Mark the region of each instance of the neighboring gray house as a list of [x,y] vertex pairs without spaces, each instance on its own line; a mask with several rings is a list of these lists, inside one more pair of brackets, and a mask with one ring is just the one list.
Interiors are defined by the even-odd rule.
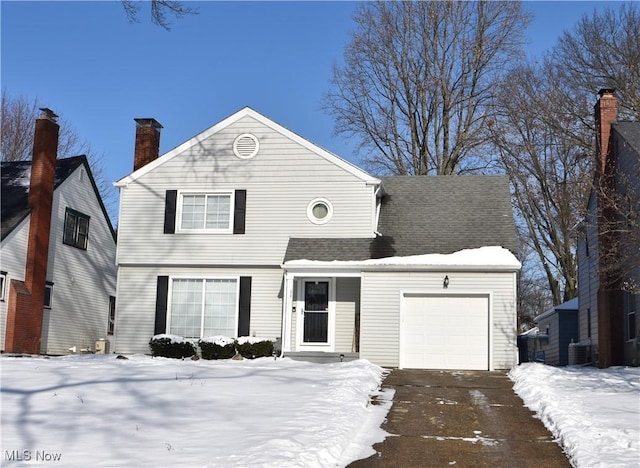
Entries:
[[578,321],[578,297],[550,309],[534,319],[538,330],[538,335],[540,346],[540,350],[544,352],[544,363],[556,366],[564,366],[570,364],[569,359],[569,344],[579,342]]
[[36,138],[39,142],[33,161],[2,162],[2,199],[0,290],[0,349],[5,352],[60,355],[82,350],[93,351],[98,340],[108,341],[113,330],[116,278],[115,257],[116,249],[115,234],[96,186],[85,155],[56,160],[57,128],[54,113],[46,113],[36,123]]
[[516,328],[516,273],[521,266],[513,254],[517,246],[507,178],[502,176],[374,177],[250,109],[245,108],[158,158],[160,125],[154,119],[137,119],[134,172],[116,183],[122,193],[119,225],[116,351],[120,353],[147,353],[149,337],[158,333],[170,333],[193,339],[213,335],[239,336],[250,335],[278,340],[285,355],[296,357],[365,358],[380,365],[412,368],[503,369],[517,365]]
[[[640,285],[640,246],[638,228],[640,221],[640,122],[618,121],[618,101],[613,90],[603,89],[595,108],[597,140],[594,184],[589,199],[586,216],[580,228],[577,251],[578,264],[580,344],[586,348],[583,356],[603,367],[614,365],[640,365],[640,322],[636,319],[640,304],[640,295],[636,292]],[[627,287],[635,284],[635,288]]]

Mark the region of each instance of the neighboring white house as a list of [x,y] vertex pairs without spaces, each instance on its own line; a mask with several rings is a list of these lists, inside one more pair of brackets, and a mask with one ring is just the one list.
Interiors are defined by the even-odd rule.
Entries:
[[[48,254],[39,264],[37,258],[46,249],[36,242],[29,247],[29,226],[45,224],[32,224],[32,211],[28,194],[33,190],[32,161],[2,162],[2,230],[0,280],[0,338],[1,350],[9,352],[28,352],[58,355],[85,350],[93,351],[97,340],[111,338],[115,308],[115,288],[116,278],[115,257],[116,249],[115,234],[97,189],[85,155],[56,160],[54,148],[49,158],[53,189],[50,230],[42,232],[42,239],[48,239]],[[43,265],[46,270],[34,276],[46,279],[44,307],[33,304],[38,320],[21,321],[24,310],[12,302],[16,293],[29,296],[34,292],[26,277],[26,269],[36,270]]]
[[517,364],[516,329],[516,273],[521,266],[513,254],[517,245],[507,177],[498,176],[374,177],[249,108],[245,108],[158,158],[160,125],[154,119],[138,119],[133,173],[115,183],[121,191],[117,263],[118,267],[116,335],[116,353],[147,353],[150,336],[166,332],[193,339],[214,335],[263,337],[278,341],[284,354],[292,357],[365,358],[380,365],[406,368],[505,369]]

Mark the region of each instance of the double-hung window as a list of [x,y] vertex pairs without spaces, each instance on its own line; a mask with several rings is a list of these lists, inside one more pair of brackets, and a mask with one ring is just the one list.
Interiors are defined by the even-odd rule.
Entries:
[[210,336],[221,335],[229,337],[236,337],[238,325],[238,278],[211,279],[173,278],[171,285],[170,314],[168,332],[189,339],[197,339]]
[[231,191],[224,193],[181,193],[179,229],[183,231],[196,231],[229,232],[232,228],[232,222],[233,204]]
[[63,243],[77,248],[85,250],[87,249],[89,230],[89,225],[90,217],[75,210],[67,208],[65,214],[65,220],[63,238]]

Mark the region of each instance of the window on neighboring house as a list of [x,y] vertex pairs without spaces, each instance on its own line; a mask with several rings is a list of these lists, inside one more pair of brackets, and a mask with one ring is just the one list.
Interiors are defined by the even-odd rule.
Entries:
[[67,207],[65,215],[65,221],[63,239],[63,243],[77,248],[85,250],[87,249],[89,226],[90,217],[75,210],[68,208]]
[[53,308],[52,307],[53,288],[54,284],[53,282],[47,281],[45,286],[44,307],[44,308],[49,309]]
[[589,337],[589,339],[592,335],[592,323],[591,310],[589,307],[587,310],[587,337]]
[[0,301],[4,301],[5,300],[7,277],[7,272],[5,271],[0,271]]
[[107,335],[114,335],[115,323],[115,317],[116,309],[115,311],[116,299],[114,296],[109,296],[109,313],[108,318]]
[[179,226],[181,230],[192,230],[211,231],[230,232],[232,225],[231,219],[232,209],[232,198],[231,193],[199,194],[187,194],[181,195]]
[[627,321],[627,340],[633,340],[636,336],[636,316],[637,296],[629,292],[625,292],[624,301],[624,310],[626,311]]
[[168,332],[189,339],[195,339],[218,335],[223,335],[229,337],[235,337],[238,329],[238,279],[190,279],[174,278],[171,286],[170,315]]
[[590,256],[589,243],[589,239],[587,234],[585,234],[585,239],[584,237],[585,245],[585,256],[588,257]]

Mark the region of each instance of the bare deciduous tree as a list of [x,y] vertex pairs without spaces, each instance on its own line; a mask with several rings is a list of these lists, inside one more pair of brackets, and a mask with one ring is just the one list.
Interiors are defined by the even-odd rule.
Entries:
[[575,229],[584,211],[591,180],[592,157],[589,143],[589,130],[566,118],[566,110],[573,105],[571,91],[562,87],[554,64],[547,62],[542,66],[524,65],[515,69],[509,74],[499,88],[496,99],[496,120],[490,126],[493,141],[500,155],[499,164],[510,177],[518,221],[527,234],[528,244],[535,251],[546,276],[554,305],[577,297],[577,265],[575,249]]
[[598,249],[600,276],[602,282],[605,278],[608,284],[602,285],[609,288],[626,290],[636,294],[640,293],[640,286],[636,279],[640,273],[640,162],[636,153],[629,153],[635,160],[629,160],[626,168],[630,172],[624,172],[619,169],[614,172],[605,174],[597,184],[596,190],[600,212],[598,229],[601,241]]
[[[3,89],[0,101],[0,130],[1,134],[0,143],[0,160],[5,161],[15,161],[30,160],[32,155],[35,121],[41,114],[37,100],[31,100],[23,96],[13,98]],[[86,155],[95,181],[105,204],[112,215],[116,198],[115,188],[105,179],[102,163],[102,157],[95,153],[88,142],[82,140],[73,127],[62,118],[57,121],[60,126],[58,149],[58,158],[69,157],[82,154]]]
[[151,0],[147,1],[131,0],[121,0],[124,9],[128,19],[132,22],[137,22],[141,6],[147,4],[150,8],[151,19],[153,23],[169,31],[171,24],[167,16],[173,16],[179,19],[185,16],[190,15],[197,14],[197,9],[193,7],[187,6],[182,1],[168,0]]
[[378,2],[361,4],[355,18],[357,29],[344,53],[345,66],[334,66],[331,91],[326,95],[324,108],[336,118],[336,132],[357,138],[363,161],[373,172],[416,175],[431,174],[454,174],[476,169],[482,162],[473,158],[487,141],[485,129],[486,111],[495,81],[510,60],[519,54],[524,30],[530,19],[518,2]]
[[562,69],[562,79],[574,90],[583,92],[591,96],[601,88],[614,88],[620,101],[622,118],[640,119],[640,11],[635,3],[629,2],[621,4],[618,8],[608,7],[601,12],[595,12],[591,15],[584,15],[573,30],[565,31],[552,52],[552,60]]

